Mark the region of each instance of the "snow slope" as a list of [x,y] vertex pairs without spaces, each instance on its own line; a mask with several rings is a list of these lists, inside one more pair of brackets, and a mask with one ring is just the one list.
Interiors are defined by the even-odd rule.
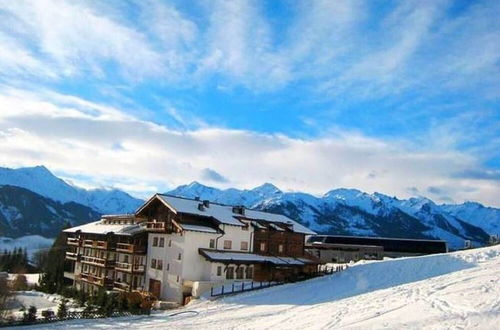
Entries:
[[500,277],[497,272],[500,267],[500,246],[496,246],[447,254],[389,260],[358,265],[340,273],[299,283],[280,286],[233,296],[213,301],[197,301],[184,308],[200,312],[197,316],[183,315],[168,317],[173,311],[156,313],[149,317],[132,317],[115,319],[72,321],[48,325],[46,329],[54,327],[68,329],[102,328],[197,329],[385,329],[497,329],[500,322]]

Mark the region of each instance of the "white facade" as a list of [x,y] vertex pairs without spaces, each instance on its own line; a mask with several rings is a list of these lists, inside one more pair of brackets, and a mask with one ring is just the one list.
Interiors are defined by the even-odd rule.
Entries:
[[184,230],[180,233],[164,234],[149,233],[148,246],[146,280],[146,287],[153,280],[161,281],[161,288],[160,299],[182,303],[183,294],[198,296],[201,292],[193,292],[193,286],[197,286],[195,291],[200,291],[198,282],[204,282],[217,283],[226,281],[225,265],[208,261],[199,253],[199,248],[238,252],[250,252],[253,235],[253,226],[246,227],[226,225],[221,225],[220,229],[225,233],[201,232]]

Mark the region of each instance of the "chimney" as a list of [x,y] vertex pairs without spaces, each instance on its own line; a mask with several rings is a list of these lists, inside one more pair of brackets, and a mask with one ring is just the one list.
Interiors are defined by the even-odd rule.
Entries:
[[210,206],[210,201],[208,200],[203,200],[203,206],[207,208],[211,207]]
[[199,201],[200,199],[200,197],[199,196],[195,196],[194,200]]
[[233,206],[232,210],[234,214],[235,213],[237,214],[244,215],[245,213],[245,208],[242,206]]
[[203,211],[204,211],[204,207],[203,203],[199,203],[198,206],[198,210]]

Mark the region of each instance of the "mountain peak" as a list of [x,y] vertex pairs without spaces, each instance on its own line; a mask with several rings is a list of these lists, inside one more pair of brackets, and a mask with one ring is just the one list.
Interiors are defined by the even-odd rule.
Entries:
[[274,185],[270,183],[265,183],[261,185],[252,189],[251,190],[251,191],[256,192],[258,192],[262,194],[273,194],[282,193],[282,191]]
[[328,191],[323,197],[327,198],[344,199],[352,199],[359,195],[363,193],[359,190],[351,188],[339,188]]

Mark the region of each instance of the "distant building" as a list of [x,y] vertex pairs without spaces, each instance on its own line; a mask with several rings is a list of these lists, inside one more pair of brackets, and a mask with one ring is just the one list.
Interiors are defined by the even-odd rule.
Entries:
[[264,281],[290,279],[305,273],[316,271],[319,260],[305,252],[305,236],[316,233],[285,216],[247,209],[240,206],[229,206],[203,201],[158,194],[149,199],[134,215],[105,216],[99,221],[65,230],[69,251],[66,256],[72,270],[65,275],[73,279],[77,289],[93,292],[101,288],[125,291],[148,291],[159,299],[182,303],[189,296],[197,297],[212,286],[226,282],[246,280]]
[[447,243],[441,240],[408,239],[394,238],[368,237],[347,236],[325,235],[316,235],[309,237],[306,243],[306,250],[313,255],[317,257],[323,262],[343,263],[351,261],[381,259],[384,257],[393,257],[412,256],[448,252]]

